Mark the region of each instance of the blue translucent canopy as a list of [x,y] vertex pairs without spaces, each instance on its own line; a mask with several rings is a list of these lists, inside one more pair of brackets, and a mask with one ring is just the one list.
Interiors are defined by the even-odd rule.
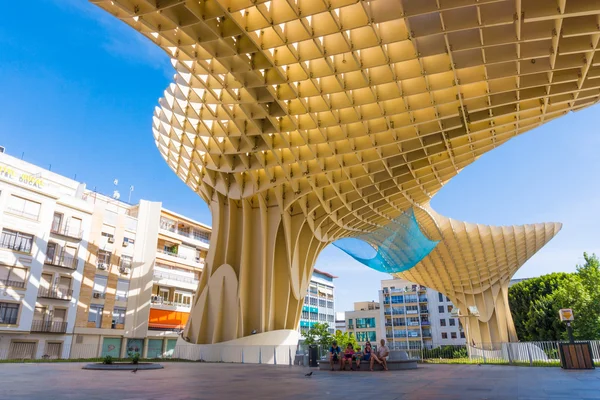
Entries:
[[412,207],[387,225],[373,232],[353,238],[346,238],[335,241],[334,245],[361,263],[373,269],[390,274],[406,271],[416,265],[434,249],[438,242],[428,239],[421,231],[416,220]]

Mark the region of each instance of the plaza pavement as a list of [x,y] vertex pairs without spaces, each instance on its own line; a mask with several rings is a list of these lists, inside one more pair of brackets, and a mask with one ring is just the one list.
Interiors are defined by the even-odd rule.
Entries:
[[82,363],[0,364],[0,398],[13,400],[48,399],[68,400],[72,399],[99,400],[116,399],[120,400],[155,399],[165,400],[188,399],[318,399],[387,400],[510,399],[529,400],[546,399],[559,400],[600,399],[600,369],[584,371],[566,371],[559,368],[523,367],[478,365],[420,365],[418,370],[379,372],[343,372],[315,371],[312,377],[304,377],[309,368],[265,365],[165,362],[163,370],[139,371],[135,373],[128,371],[96,371],[82,370]]

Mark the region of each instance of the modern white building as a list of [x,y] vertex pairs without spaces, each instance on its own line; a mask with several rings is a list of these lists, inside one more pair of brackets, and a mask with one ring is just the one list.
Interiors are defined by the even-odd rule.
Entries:
[[419,349],[423,347],[435,347],[443,345],[465,344],[465,336],[458,318],[452,316],[453,305],[448,298],[436,291],[409,281],[400,279],[391,279],[381,281],[380,301],[382,305],[380,312],[380,318],[383,329],[382,336],[386,338],[391,349]]
[[327,323],[331,334],[335,334],[335,287],[333,281],[336,277],[328,273],[314,269],[306,296],[305,297],[299,329],[301,336],[301,341],[304,337],[303,334],[309,330],[316,323]]
[[347,331],[355,337],[357,342],[361,347],[365,345],[367,341],[371,342],[373,346],[376,346],[379,340],[384,337],[384,331],[381,327],[383,321],[380,317],[380,303],[372,301],[354,302],[354,311],[345,311],[345,320]]
[[10,156],[0,152],[0,358],[67,358],[77,311],[77,302],[87,251],[86,238],[90,228],[93,207],[82,199],[85,185]]
[[342,333],[346,332],[346,327],[345,312],[336,312],[335,315],[335,332],[339,331]]

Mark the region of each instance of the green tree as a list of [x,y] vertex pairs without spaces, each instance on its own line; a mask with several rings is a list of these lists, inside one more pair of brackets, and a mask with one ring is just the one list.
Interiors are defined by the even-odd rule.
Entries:
[[308,345],[314,345],[312,344],[320,345],[324,348],[329,346],[332,340],[332,336],[329,332],[329,325],[326,323],[316,323],[304,334],[305,338],[304,343]]
[[[561,273],[550,274],[526,280],[513,285],[509,290],[509,303],[518,337],[522,341],[547,340],[555,340],[560,337],[560,333],[555,330],[559,325],[552,328],[558,317],[558,312],[552,296],[565,281],[571,279],[573,274]],[[556,310],[556,314],[552,313]]]
[[572,308],[576,319],[572,324],[575,339],[594,340],[600,339],[600,261],[595,254],[590,255],[584,253],[585,264],[576,266],[576,273],[553,273],[521,282],[509,288],[509,302],[518,336],[521,341],[554,340],[566,340],[567,336],[565,324],[559,320],[558,310],[562,308]]
[[354,349],[356,349],[358,345],[358,344],[355,337],[351,333],[345,332],[344,333],[337,331],[335,335],[333,336],[332,341],[335,340],[340,348],[343,350],[347,347],[348,343],[352,344]]

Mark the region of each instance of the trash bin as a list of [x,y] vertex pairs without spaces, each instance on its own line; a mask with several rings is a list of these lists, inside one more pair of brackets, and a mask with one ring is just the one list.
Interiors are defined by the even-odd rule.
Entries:
[[315,345],[310,345],[309,348],[309,367],[318,367],[318,347]]

